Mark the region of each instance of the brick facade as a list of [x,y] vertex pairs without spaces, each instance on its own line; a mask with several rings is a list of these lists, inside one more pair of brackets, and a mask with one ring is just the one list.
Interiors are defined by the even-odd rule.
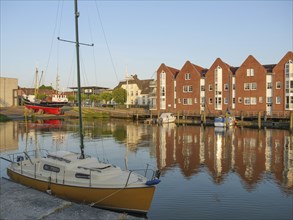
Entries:
[[[180,70],[161,64],[157,71],[157,111],[183,112],[187,111],[192,114],[198,114],[204,110],[207,114],[219,115],[228,111],[237,116],[250,114],[255,115],[261,113],[261,115],[288,115],[290,111],[293,111],[293,80],[290,79],[293,77],[293,54],[290,50],[277,64],[263,65],[253,56],[249,55],[239,67],[233,67],[224,62],[219,58],[216,59],[209,69],[198,66],[187,61]],[[285,76],[287,70],[287,79]]]

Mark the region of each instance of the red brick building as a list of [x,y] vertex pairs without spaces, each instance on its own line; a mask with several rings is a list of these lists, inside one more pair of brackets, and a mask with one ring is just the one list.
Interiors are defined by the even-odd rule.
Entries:
[[233,73],[229,65],[225,63],[218,57],[207,72],[205,76],[205,93],[206,109],[208,113],[218,114],[222,114],[228,110],[229,111],[236,106],[232,106],[233,98],[233,94],[235,97],[235,88],[233,85]]
[[166,64],[161,64],[157,72],[157,110],[168,111],[170,111],[176,108],[175,95],[175,87],[176,77],[179,71],[180,70],[164,65]]
[[260,113],[262,116],[267,115],[277,115],[281,116],[288,115],[293,109],[293,52],[289,51],[277,64],[263,65],[250,54],[243,63],[238,67],[231,66],[224,62],[218,57],[208,70],[204,68],[187,61],[180,70],[161,64],[157,71],[156,95],[157,95],[155,111],[160,112],[164,111],[175,112],[188,112],[188,114],[199,114],[201,113],[217,115],[226,113],[228,111],[236,116],[243,115],[256,115]]
[[196,113],[196,114],[200,114],[201,110],[201,81],[203,74],[205,70],[204,68],[193,64],[189,61],[187,61],[183,66],[179,72],[176,77],[176,99],[174,100],[178,101],[175,104],[174,109],[178,109],[181,111],[192,111]]

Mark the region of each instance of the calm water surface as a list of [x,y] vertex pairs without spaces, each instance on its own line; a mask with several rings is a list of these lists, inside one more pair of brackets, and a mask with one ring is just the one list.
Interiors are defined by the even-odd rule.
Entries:
[[[285,130],[264,130],[235,128],[227,130],[223,130],[212,127],[163,125],[165,126],[148,125],[117,120],[111,121],[94,120],[85,122],[85,152],[104,161],[108,161],[121,167],[130,169],[139,168],[145,168],[147,163],[154,165],[162,170],[161,182],[157,187],[150,210],[147,217],[151,219],[286,219],[292,219],[293,205],[293,135]],[[1,154],[12,153],[17,151],[32,150],[37,147],[52,150],[66,150],[79,151],[78,125],[76,120],[57,121],[49,121],[0,123],[0,145]],[[1,159],[1,176],[7,177],[6,172],[7,163]]]

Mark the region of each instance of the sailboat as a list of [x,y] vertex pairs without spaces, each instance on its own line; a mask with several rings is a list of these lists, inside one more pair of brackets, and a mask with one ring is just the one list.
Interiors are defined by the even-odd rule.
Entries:
[[83,133],[81,107],[79,56],[78,19],[77,0],[75,0],[75,14],[76,42],[77,66],[79,113],[79,122],[80,146],[81,152],[77,153],[62,150],[54,152],[50,152],[43,150],[38,154],[34,151],[20,153],[7,155],[7,158],[1,158],[11,162],[7,169],[8,176],[14,181],[41,191],[47,192],[55,196],[69,200],[82,203],[101,208],[127,212],[147,213],[150,207],[156,187],[155,185],[159,183],[160,171],[151,169],[147,165],[146,169],[140,170],[124,170],[119,167],[109,163],[104,163],[94,158],[84,154]]

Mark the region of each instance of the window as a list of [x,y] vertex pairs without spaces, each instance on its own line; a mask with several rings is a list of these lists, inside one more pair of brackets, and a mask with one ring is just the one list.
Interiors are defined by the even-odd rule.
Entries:
[[272,84],[273,83],[269,82],[267,84],[267,89],[272,89]]
[[256,104],[257,100],[256,97],[251,97],[251,101],[250,99],[251,103],[251,105],[256,105],[257,103]]
[[178,102],[180,105],[181,101],[180,98],[178,98]]
[[228,98],[226,96],[224,99],[224,104],[228,104]]
[[201,87],[201,91],[205,91],[205,86],[202,85]]
[[192,92],[193,91],[193,87],[191,86],[183,86],[183,92]]
[[267,103],[272,103],[272,97],[267,97]]
[[263,103],[263,97],[259,97],[259,103]]
[[209,98],[209,104],[212,104],[213,103],[213,99],[211,98]]
[[213,89],[213,88],[212,84],[209,84],[209,91],[212,91]]
[[86,179],[90,179],[90,175],[88,174],[80,173],[76,173],[75,176],[77,178]]
[[248,77],[253,76],[254,76],[254,69],[250,68],[251,69],[247,69],[247,76],[250,76]]
[[256,90],[257,88],[257,83],[251,83],[251,90]]
[[163,87],[161,87],[161,96],[165,96],[165,88]]
[[191,78],[191,74],[190,73],[186,73],[185,76],[185,80],[190,80]]
[[138,91],[136,91],[136,96],[138,96]]
[[244,83],[244,90],[250,90],[250,83]]
[[250,105],[250,98],[248,97],[244,97],[244,104],[246,105]]
[[281,104],[281,98],[282,97],[278,96],[276,98],[276,104]]
[[236,98],[233,98],[232,101],[234,105],[236,102]]
[[184,98],[183,101],[183,105],[192,105],[192,99],[190,98]]
[[281,83],[282,82],[278,81],[276,83],[276,89],[281,89]]
[[224,84],[224,90],[227,91],[228,91],[229,87],[228,84]]
[[240,97],[238,97],[238,103],[242,103],[242,98]]
[[60,172],[60,168],[58,167],[53,166],[46,164],[44,164],[43,168],[44,170],[58,173]]

